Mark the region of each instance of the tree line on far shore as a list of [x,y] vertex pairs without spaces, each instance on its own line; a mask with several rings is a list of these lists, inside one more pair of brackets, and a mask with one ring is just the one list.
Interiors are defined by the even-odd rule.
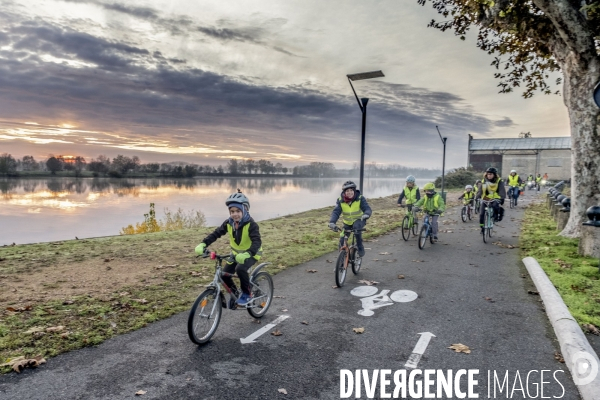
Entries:
[[[264,159],[257,160],[249,159],[230,159],[225,166],[200,165],[182,162],[160,163],[149,163],[143,164],[137,156],[130,157],[122,155],[118,155],[112,159],[104,155],[88,161],[82,156],[59,156],[50,155],[45,161],[36,161],[33,156],[28,155],[20,159],[16,159],[8,153],[0,154],[0,175],[13,176],[44,174],[56,175],[59,171],[66,171],[77,177],[85,176],[121,178],[119,177],[147,175],[183,178],[190,178],[196,176],[242,176],[253,175],[311,177],[348,177],[358,175],[359,167],[357,163],[350,169],[336,169],[333,163],[316,162],[291,168],[285,167],[280,162],[274,163]],[[402,177],[410,174],[425,178],[437,176],[441,171],[422,168],[413,168],[396,165],[383,165],[375,163],[370,163],[365,166],[365,176],[370,177]]]

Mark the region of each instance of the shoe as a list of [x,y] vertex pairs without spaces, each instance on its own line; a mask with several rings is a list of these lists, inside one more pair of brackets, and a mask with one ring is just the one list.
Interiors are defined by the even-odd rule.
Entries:
[[365,253],[365,251],[363,250],[359,250],[358,252],[358,256],[360,257],[364,257]]
[[236,303],[241,306],[245,306],[249,304],[251,300],[252,300],[250,295],[243,293],[237,301]]
[[480,230],[481,234],[484,234],[485,230],[484,231],[484,227],[481,227],[481,232]]
[[434,241],[438,241],[438,237],[437,236],[433,236],[434,240]]

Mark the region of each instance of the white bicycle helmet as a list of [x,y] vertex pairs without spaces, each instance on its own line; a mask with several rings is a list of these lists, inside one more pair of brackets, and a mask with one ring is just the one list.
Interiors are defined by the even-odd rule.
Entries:
[[473,186],[471,185],[466,185],[465,188],[465,190],[469,189],[473,190]]
[[415,183],[415,177],[411,175],[410,175],[406,178],[406,182],[409,183],[409,182],[411,183]]
[[228,207],[231,203],[238,203],[243,204],[246,208],[249,211],[250,207],[249,199],[242,193],[240,189],[238,189],[238,192],[230,195],[225,202]]
[[516,175],[517,171],[513,169],[513,170],[510,171],[511,175],[513,173],[515,173]]

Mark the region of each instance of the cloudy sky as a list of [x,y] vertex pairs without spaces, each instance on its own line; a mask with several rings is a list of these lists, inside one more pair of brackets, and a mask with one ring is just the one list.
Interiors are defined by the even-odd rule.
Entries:
[[475,47],[474,35],[464,42],[450,34],[425,27],[432,18],[438,18],[431,6],[420,7],[415,0],[328,1],[298,0],[124,0],[2,0],[0,7],[0,151],[20,158],[27,154],[41,160],[52,154],[95,156],[137,155],[144,162],[186,161],[204,164],[224,164],[231,158],[266,158],[290,167],[314,161],[334,162],[339,168],[348,167],[360,159],[361,114],[345,75],[382,69],[386,77],[353,83],[360,97],[369,97],[366,161],[440,169],[442,148],[435,125],[448,137],[447,166],[454,167],[465,165],[467,133],[480,137],[514,137],[527,130],[537,137],[569,135],[567,112],[560,97],[539,95],[524,101],[519,92],[499,95],[490,56]]

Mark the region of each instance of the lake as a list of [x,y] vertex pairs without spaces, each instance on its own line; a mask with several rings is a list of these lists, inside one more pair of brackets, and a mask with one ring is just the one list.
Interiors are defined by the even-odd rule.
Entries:
[[[249,198],[251,205],[250,215],[258,221],[327,206],[333,207],[345,178],[207,178],[179,179],[157,178],[139,179],[79,178],[20,179],[0,178],[0,245],[32,243],[115,235],[126,225],[144,222],[143,214],[148,212],[150,203],[155,203],[157,220],[162,218],[165,207],[174,212],[179,208],[186,212],[193,210],[200,211],[205,215],[208,227],[221,224],[229,215],[223,201],[239,187]],[[365,179],[365,195],[368,199],[399,193],[404,184],[404,179],[377,179]],[[429,180],[418,180],[417,184],[421,187]],[[323,221],[324,228],[328,221]]]

